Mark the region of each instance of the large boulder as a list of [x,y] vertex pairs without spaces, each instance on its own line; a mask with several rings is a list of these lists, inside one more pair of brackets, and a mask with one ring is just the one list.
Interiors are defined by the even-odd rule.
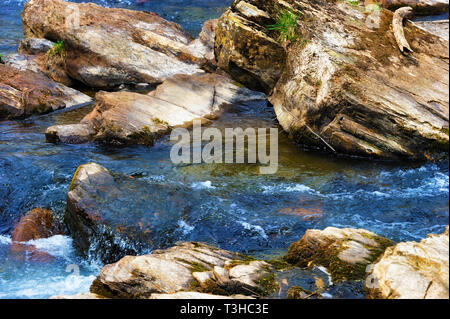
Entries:
[[0,119],[20,118],[34,114],[40,114],[49,112],[60,109],[84,105],[92,102],[92,98],[80,92],[53,81],[44,75],[27,70],[22,70],[6,65],[0,64]]
[[[170,296],[158,294],[172,294],[182,292],[213,293],[217,295],[232,295],[237,293],[248,295],[257,295],[267,290],[261,284],[267,282],[267,278],[272,279],[272,269],[266,262],[245,260],[244,256],[201,243],[193,242],[184,242],[165,250],[154,250],[151,255],[135,256],[127,256],[115,263],[104,266],[91,287],[91,292],[111,298],[166,298]],[[228,280],[233,281],[233,285],[225,285],[212,277],[206,281],[198,280],[198,273],[205,272],[212,273],[213,269],[226,267],[228,272],[231,276]]]
[[[328,151],[366,157],[386,159],[433,159],[446,156],[449,145],[449,114],[448,41],[424,31],[407,21],[403,32],[413,51],[403,54],[398,48],[392,29],[393,12],[384,9],[365,12],[363,7],[355,6],[346,2],[312,1],[297,0],[291,2],[291,13],[299,16],[295,31],[299,39],[289,46],[286,67],[269,100],[273,105],[280,124],[296,142],[304,145],[321,148]],[[267,4],[280,5],[283,1],[269,0]]]
[[211,61],[210,50],[202,41],[194,41],[189,34],[177,24],[164,20],[155,13],[134,11],[114,8],[105,8],[92,3],[83,3],[79,4],[60,0],[30,0],[25,5],[22,16],[24,34],[28,38],[44,38],[54,41],[62,40],[64,44],[66,70],[71,77],[93,87],[111,87],[126,83],[160,83],[166,79],[177,74],[191,74],[202,72],[202,67]]
[[276,23],[273,18],[276,9],[273,5],[265,4],[273,1],[257,0],[251,0],[247,1],[236,1],[232,4],[231,8],[226,11],[219,20],[216,32],[215,50],[215,54],[218,66],[229,73],[234,79],[252,89],[268,92],[274,87],[281,75],[285,64],[286,54],[284,47],[279,43],[273,33],[267,29],[267,25]]
[[[88,138],[111,144],[135,144],[152,145],[156,139],[170,132],[172,128],[191,126],[194,120],[207,122],[214,118],[225,104],[232,104],[265,99],[265,94],[249,90],[223,76],[215,74],[201,74],[199,75],[178,75],[167,80],[153,91],[148,94],[141,94],[129,92],[99,92],[96,96],[97,104],[93,111],[84,118],[79,126],[60,126],[48,128],[46,132],[47,137],[50,141],[77,142],[83,141]],[[83,131],[79,139],[75,137],[81,129]]]
[[366,288],[371,298],[395,299],[399,298],[406,299],[449,299],[449,232],[448,225],[444,233],[437,235],[431,235],[419,242],[402,242],[392,247],[387,248],[385,252],[376,263],[372,265],[365,282]]
[[393,242],[385,238],[363,229],[342,228],[328,227],[323,230],[319,230],[313,229],[307,230],[301,239],[290,246],[288,252],[284,258],[289,263],[301,267],[311,266],[312,265],[323,266],[327,268],[333,281],[348,280],[362,280],[366,274],[367,266],[377,259],[384,251],[387,247],[393,244]]

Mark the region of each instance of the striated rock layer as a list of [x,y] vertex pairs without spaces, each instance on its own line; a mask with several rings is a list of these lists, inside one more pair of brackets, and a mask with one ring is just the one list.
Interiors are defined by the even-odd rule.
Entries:
[[[203,72],[201,68],[211,63],[211,48],[205,35],[198,41],[194,41],[189,34],[177,24],[166,21],[154,13],[112,8],[105,8],[92,3],[83,3],[79,4],[60,0],[30,0],[25,5],[22,16],[24,34],[28,38],[44,38],[54,41],[62,40],[64,44],[66,68],[69,76],[92,87],[111,87],[126,83],[159,83],[177,74],[191,74]],[[209,23],[206,28],[205,33],[214,28]]]
[[[112,298],[147,298],[151,297],[155,299],[189,297],[191,293],[195,297],[200,297],[195,293],[211,293],[219,295],[232,295],[236,294],[255,295],[267,293],[267,284],[263,283],[271,280],[271,267],[263,261],[244,261],[243,256],[208,245],[195,242],[185,242],[164,250],[154,250],[151,255],[135,256],[127,256],[115,263],[104,266],[91,287],[91,292]],[[199,279],[202,272],[209,279],[203,280]]]
[[71,143],[82,143],[91,139],[110,144],[132,144],[153,145],[156,139],[169,133],[173,127],[190,127],[193,121],[197,120],[206,123],[218,116],[224,104],[233,104],[265,99],[265,94],[249,90],[223,76],[215,74],[201,74],[199,75],[177,75],[165,81],[149,94],[141,94],[129,92],[99,92],[96,96],[97,103],[93,111],[84,118],[80,124],[50,127],[46,131],[47,140]]
[[84,105],[93,102],[90,97],[80,92],[51,80],[43,74],[39,74],[29,70],[22,70],[6,65],[0,64],[0,119],[22,118],[34,114],[48,113],[60,109]]
[[[448,117],[449,113],[449,69],[448,40],[435,36],[409,22],[404,26],[405,36],[413,51],[404,55],[399,51],[392,30],[392,11],[377,8],[369,12],[363,7],[339,1],[267,0],[234,1],[233,7],[222,16],[217,29],[216,54],[220,66],[244,83],[256,81],[266,84],[266,88],[273,91],[269,99],[273,105],[279,122],[286,132],[298,143],[332,152],[383,159],[433,159],[445,156],[449,145]],[[264,42],[275,46],[275,42],[282,39],[282,34],[276,30],[268,31],[268,27],[284,9],[297,18],[296,26],[291,30],[295,37],[281,43],[286,49],[286,63],[279,62],[261,49],[265,48],[272,54],[283,50],[279,47],[270,49]],[[277,83],[276,70],[280,70],[280,66],[284,68]],[[242,37],[253,40],[245,43]],[[231,71],[230,66],[239,66]],[[244,80],[250,74],[249,82]],[[268,69],[264,65],[275,66]],[[237,33],[228,37],[230,32]]]

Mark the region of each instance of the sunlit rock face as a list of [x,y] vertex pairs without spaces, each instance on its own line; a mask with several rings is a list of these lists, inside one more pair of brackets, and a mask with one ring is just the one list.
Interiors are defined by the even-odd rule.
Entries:
[[292,243],[285,257],[286,262],[302,267],[310,266],[314,265],[327,267],[331,275],[333,281],[350,280],[361,280],[366,274],[366,270],[367,266],[379,257],[387,247],[393,244],[390,240],[363,229],[342,228],[328,227],[323,230],[312,229],[308,230],[298,242]]
[[[236,80],[253,89],[269,92],[274,87],[282,73],[285,64],[286,54],[285,50],[282,45],[278,42],[272,33],[267,30],[266,26],[275,22],[273,18],[274,8],[264,3],[266,1],[235,1],[229,10],[227,10],[219,20],[216,32],[215,51],[216,59],[219,67],[226,71]],[[272,11],[266,11],[266,9],[272,9]]]
[[[124,9],[106,8],[90,3],[77,4],[58,0],[45,1],[41,0],[32,0],[27,2],[22,13],[22,17],[24,33],[27,38],[35,37],[58,41],[62,39],[66,53],[66,66],[68,73],[71,77],[92,87],[111,87],[126,83],[159,83],[168,78],[177,74],[191,74],[202,72],[202,67],[210,64],[213,59],[211,55],[211,45],[206,38],[205,33],[215,32],[211,22],[205,27],[204,34],[198,41],[194,41],[190,35],[185,31],[178,24],[166,21],[154,13],[134,11]],[[74,12],[80,13],[74,17]]]
[[76,90],[55,82],[44,75],[28,70],[23,70],[10,66],[0,64],[0,119],[22,118],[34,114],[48,113],[60,109],[83,105],[93,101],[90,97]]
[[[353,5],[346,2],[312,1],[250,1],[236,1],[219,21],[216,38],[216,58],[220,67],[245,84],[259,83],[261,88],[271,93],[269,100],[273,104],[279,123],[297,143],[332,152],[373,158],[392,159],[427,159],[445,156],[449,144],[448,125],[449,99],[448,88],[448,40],[435,36],[409,22],[405,26],[405,35],[414,52],[404,55],[399,51],[392,30],[392,12],[378,7],[368,12],[364,6]],[[272,30],[270,26],[277,22],[283,12],[297,21],[290,29],[291,37],[286,37],[286,31]]]
[[[245,256],[202,243],[194,242],[184,242],[165,250],[155,250],[150,255],[136,256],[126,256],[115,263],[104,266],[91,287],[91,292],[112,298],[152,298],[156,299],[169,298],[164,294],[173,294],[183,292],[188,292],[194,296],[199,293],[211,293],[228,296],[238,294],[243,294],[249,296],[268,293],[264,283],[274,279],[270,276],[272,269],[270,265],[264,261],[250,260]],[[181,293],[178,297],[184,296]]]
[[147,94],[142,94],[130,92],[99,92],[96,96],[97,103],[93,111],[84,118],[80,124],[49,127],[46,131],[47,140],[78,144],[91,140],[109,144],[130,144],[153,145],[157,139],[169,133],[175,127],[190,127],[195,120],[207,123],[218,116],[223,106],[229,104],[235,104],[266,99],[265,94],[247,89],[226,77],[215,74],[200,74],[198,75],[177,75],[165,81],[153,91]]
[[373,298],[406,299],[449,299],[449,230],[447,225],[445,232],[439,235],[435,234],[431,235],[419,242],[402,242],[392,247],[388,248],[378,261],[372,266],[365,282],[369,292],[369,296]]
[[[449,11],[449,0],[381,0],[379,3],[386,9],[394,10],[401,7],[408,6],[412,7],[414,9],[414,13],[418,15],[430,15],[444,13]],[[365,4],[376,3],[376,0],[365,0],[364,2]]]

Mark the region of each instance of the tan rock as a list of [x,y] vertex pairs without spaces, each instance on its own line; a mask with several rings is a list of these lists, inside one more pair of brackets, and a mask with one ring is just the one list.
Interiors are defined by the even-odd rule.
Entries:
[[[449,108],[448,41],[420,29],[408,21],[404,28],[406,38],[414,52],[406,56],[399,51],[392,32],[392,11],[383,9],[364,14],[364,8],[344,2],[317,1],[313,2],[298,0],[294,8],[301,8],[301,14],[296,31],[300,39],[290,45],[285,71],[269,99],[273,105],[280,124],[297,143],[320,148],[332,152],[383,159],[431,159],[445,156],[449,146],[448,121]],[[266,3],[274,5],[280,1],[272,0]]]
[[402,242],[392,247],[387,248],[385,252],[376,263],[372,265],[365,282],[366,289],[368,289],[370,297],[375,298],[404,299],[449,299],[449,234],[447,225],[446,231],[439,235],[431,235],[419,242]]
[[234,79],[250,88],[263,91],[268,92],[274,87],[282,73],[285,64],[286,54],[285,50],[281,44],[268,32],[266,26],[275,22],[265,9],[266,5],[263,1],[248,0],[250,1],[235,1],[229,10],[226,11],[219,20],[216,32],[215,50],[215,54],[218,66],[229,73]]
[[89,124],[74,124],[72,125],[59,125],[53,126],[48,128],[45,133],[47,141],[54,142],[60,142],[72,144],[80,144],[88,142],[92,137],[95,133]]
[[[271,269],[268,264],[262,261],[252,261],[247,264],[240,255],[201,243],[185,242],[164,250],[154,250],[151,255],[137,256],[127,256],[115,263],[103,267],[98,276],[91,286],[91,292],[114,298],[137,298],[178,299],[184,296],[201,297],[200,293],[211,293],[215,295],[225,295],[234,298],[243,298],[243,296],[231,296],[237,294],[249,296],[267,293],[267,284],[274,285],[265,278],[270,274]],[[223,280],[218,282],[212,272],[220,273],[228,265],[233,265],[230,270],[231,281],[222,284]]]
[[[114,8],[104,8],[92,3],[83,3],[79,4],[60,0],[30,0],[26,4],[22,13],[23,29],[26,37],[45,38],[55,41],[62,40],[64,44],[66,69],[71,77],[93,87],[106,87],[117,86],[123,83],[146,83],[157,84],[177,74],[191,74],[202,72],[201,68],[207,61],[209,52],[203,43],[194,43],[189,34],[176,24],[165,20],[153,13]],[[72,14],[76,10],[79,14],[79,19],[75,21]]]
[[53,46],[55,43],[46,39],[38,38],[25,38],[20,41],[18,49],[18,52],[25,55],[35,55],[47,53]]
[[[194,120],[199,120],[203,123],[207,123],[218,115],[223,105],[264,99],[266,95],[244,88],[226,77],[216,74],[178,75],[167,80],[147,95],[129,92],[99,92],[96,96],[97,104],[93,111],[82,120],[81,124],[90,126],[94,132],[93,140],[114,144],[135,144],[152,145],[156,139],[170,132],[172,128],[191,126]],[[47,130],[58,135],[61,127],[56,128],[52,127]]]
[[27,70],[22,71],[6,65],[0,64],[0,119],[5,118],[19,118],[35,114],[46,113],[60,109],[84,105],[93,102],[90,97],[80,92],[53,81],[43,75]]
[[[424,15],[428,15],[444,13],[449,11],[449,0],[382,0],[378,2],[386,9],[394,10],[400,7],[408,6],[413,8],[416,15],[417,14]],[[375,3],[375,0],[366,0],[365,4],[371,3]]]
[[331,275],[333,281],[345,279],[358,280],[364,278],[366,271],[366,267],[380,256],[387,247],[394,244],[389,240],[363,229],[359,229],[327,227],[323,230],[309,229],[299,241],[292,244],[291,245],[287,254],[284,258],[289,263],[302,267],[314,265],[319,265],[327,267]]

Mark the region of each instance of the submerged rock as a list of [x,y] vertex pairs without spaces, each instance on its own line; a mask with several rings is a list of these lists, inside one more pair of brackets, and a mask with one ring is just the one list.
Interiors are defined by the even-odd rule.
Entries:
[[[210,60],[210,51],[202,41],[195,42],[188,33],[177,24],[164,20],[155,13],[135,11],[115,8],[105,8],[92,3],[75,3],[58,0],[31,0],[26,3],[22,13],[23,29],[26,37],[33,37],[44,38],[55,41],[62,40],[64,45],[66,68],[71,77],[92,87],[113,87],[121,84],[146,83],[157,84],[177,74],[191,74],[203,72],[201,68]],[[74,18],[74,12],[80,13]]]
[[74,141],[84,140],[91,135],[90,131],[94,132],[91,139],[111,144],[134,144],[153,145],[156,139],[170,132],[172,128],[191,126],[194,120],[199,120],[204,123],[209,121],[219,114],[221,107],[225,104],[234,104],[265,99],[265,95],[242,87],[225,77],[217,74],[203,74],[199,75],[178,75],[167,80],[147,95],[129,92],[99,92],[96,96],[97,104],[93,111],[82,120],[80,126],[60,126],[47,128],[46,135],[52,140],[58,140],[71,143],[66,137],[67,133],[73,137],[78,129],[86,130],[84,134]]
[[[189,293],[199,297],[198,293],[212,293],[218,295],[231,295],[235,294],[256,295],[265,290],[263,284],[270,275],[271,267],[263,261],[253,261],[247,265],[243,256],[208,245],[194,242],[184,242],[165,250],[154,250],[151,255],[137,256],[126,256],[116,263],[104,266],[91,287],[91,292],[114,298],[167,298],[171,296],[158,294],[178,294],[171,297],[189,296]],[[210,272],[218,267],[228,267],[232,285],[224,285],[213,278],[208,280],[208,285],[202,287],[193,274],[200,272]]]
[[34,114],[39,114],[51,112],[59,109],[82,105],[92,102],[90,97],[80,92],[53,81],[43,75],[27,70],[23,71],[0,63],[0,119],[20,118]]
[[35,246],[28,243],[27,242],[31,240],[46,238],[63,233],[63,227],[50,210],[38,208],[35,208],[24,215],[17,224],[14,229],[12,235],[12,243],[10,247],[10,258],[17,260],[28,260],[34,262],[50,262],[53,260],[53,256],[45,252],[37,250]]
[[369,291],[368,295],[373,298],[406,299],[449,299],[449,230],[448,225],[444,233],[437,235],[431,235],[419,242],[401,242],[392,247],[387,248],[384,253],[377,262],[372,265],[365,282],[366,289]]
[[[398,49],[392,30],[392,12],[383,9],[364,13],[364,8],[343,2],[311,1],[298,0],[292,8],[299,17],[296,32],[299,39],[290,45],[285,71],[275,87],[269,100],[273,105],[279,122],[295,141],[301,144],[325,149],[334,152],[367,157],[387,159],[433,159],[445,156],[449,146],[448,120],[449,108],[448,41],[417,28],[413,23],[407,22],[404,28],[405,35],[413,51],[404,55]],[[267,1],[267,6],[281,3],[281,1]]]
[[385,238],[363,229],[359,229],[327,227],[323,230],[309,229],[299,241],[292,244],[291,245],[287,254],[284,258],[288,263],[301,267],[316,265],[320,265],[326,267],[330,273],[333,281],[344,280],[359,280],[364,278],[367,266],[379,257],[387,247],[393,244],[393,242]]
[[62,227],[59,222],[53,215],[52,211],[45,209],[35,208],[24,215],[17,224],[14,229],[12,236],[12,242],[24,242],[37,239],[50,237],[54,235],[62,233]]

